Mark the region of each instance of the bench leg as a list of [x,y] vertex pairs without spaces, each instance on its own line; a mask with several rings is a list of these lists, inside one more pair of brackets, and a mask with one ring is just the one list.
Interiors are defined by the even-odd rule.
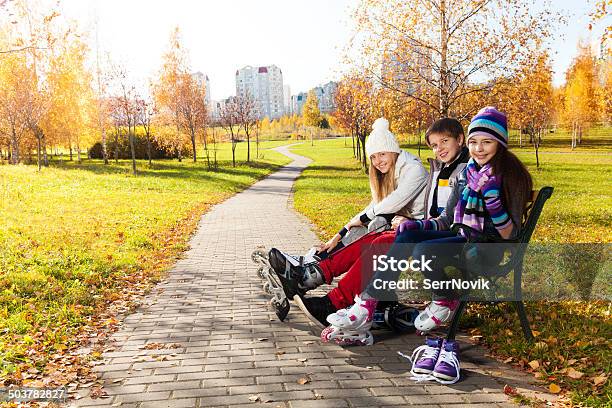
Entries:
[[514,302],[518,313],[523,332],[525,337],[529,341],[533,341],[534,337],[531,330],[529,320],[528,320],[524,304],[521,300],[516,302]]
[[466,301],[460,301],[460,302],[454,315],[448,332],[447,335],[447,339],[450,340],[454,340],[459,321],[467,303]]

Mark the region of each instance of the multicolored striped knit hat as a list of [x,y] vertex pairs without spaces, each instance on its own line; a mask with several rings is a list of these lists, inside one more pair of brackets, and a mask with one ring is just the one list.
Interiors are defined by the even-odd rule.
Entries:
[[507,118],[505,114],[490,106],[488,106],[481,109],[472,119],[468,129],[468,134],[466,142],[469,141],[470,137],[478,135],[486,136],[497,141],[505,147],[508,145],[508,139]]

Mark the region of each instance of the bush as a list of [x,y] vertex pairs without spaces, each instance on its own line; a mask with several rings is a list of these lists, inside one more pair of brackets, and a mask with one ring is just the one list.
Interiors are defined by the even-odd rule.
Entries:
[[322,129],[330,129],[330,125],[328,119],[325,117],[323,117],[319,123],[319,127]]
[[[118,150],[118,159],[131,159],[131,152],[129,140],[127,137],[123,137],[118,140],[117,146],[112,138],[107,141],[107,152],[109,160],[115,158],[115,150]],[[151,158],[155,160],[171,158],[175,157],[175,153],[163,147],[159,146],[155,140],[151,140]],[[147,152],[147,143],[146,138],[136,134],[134,142],[136,159],[148,159]],[[90,158],[95,159],[101,159],[103,158],[101,142],[97,142],[90,148],[89,153]]]

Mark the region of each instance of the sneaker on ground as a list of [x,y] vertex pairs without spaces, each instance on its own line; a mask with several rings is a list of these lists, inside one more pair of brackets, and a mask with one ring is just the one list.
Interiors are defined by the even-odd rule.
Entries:
[[424,374],[428,375],[432,373],[437,363],[443,341],[443,338],[426,338],[426,344],[418,347],[414,350],[411,359],[413,363],[411,373],[416,376]]
[[436,379],[439,382],[443,384],[452,384],[457,382],[460,377],[460,366],[458,357],[459,349],[459,344],[454,340],[444,340],[444,341],[440,350],[440,354],[437,362],[433,370],[432,374]]

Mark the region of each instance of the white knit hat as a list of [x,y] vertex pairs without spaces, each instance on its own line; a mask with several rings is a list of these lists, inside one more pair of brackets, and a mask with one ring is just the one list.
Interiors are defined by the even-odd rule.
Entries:
[[393,133],[389,129],[389,121],[382,117],[375,120],[372,126],[372,130],[366,142],[366,151],[369,157],[373,154],[385,151],[386,152],[390,152],[401,153],[401,149],[397,140]]

